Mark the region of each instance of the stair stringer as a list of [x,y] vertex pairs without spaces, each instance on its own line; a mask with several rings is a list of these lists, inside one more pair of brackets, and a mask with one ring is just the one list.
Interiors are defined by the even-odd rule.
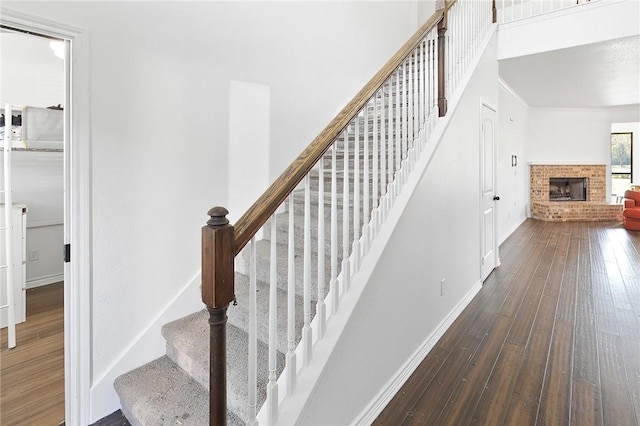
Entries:
[[[317,319],[313,319],[311,325],[313,332],[313,356],[308,365],[304,366],[298,363],[296,388],[293,395],[287,395],[286,382],[284,375],[278,380],[278,385],[281,390],[279,394],[279,415],[276,425],[304,424],[303,417],[306,409],[313,398],[319,381],[327,372],[327,368],[340,343],[341,338],[356,308],[393,233],[442,141],[476,69],[490,44],[496,33],[497,26],[494,24],[486,34],[464,76],[460,81],[455,95],[448,100],[448,113],[438,120],[426,143],[422,140],[426,135],[421,131],[412,150],[422,146],[422,152],[414,152],[416,160],[401,189],[395,191],[396,196],[384,222],[380,227],[378,234],[372,242],[368,254],[362,258],[359,271],[350,278],[350,287],[341,297],[339,311],[332,315],[332,295],[330,291],[326,296],[327,312],[327,326],[323,339],[317,340]],[[423,343],[389,381],[387,386],[378,393],[354,420],[355,424],[365,424],[373,420],[418,365],[420,360],[424,357],[480,289],[481,283],[479,279],[449,313],[440,321],[438,325]],[[269,424],[265,406],[258,413],[259,424]],[[302,360],[302,345],[298,345],[296,352],[298,359]],[[342,272],[338,278],[342,289]],[[402,303],[399,299],[388,303]],[[389,194],[381,199],[380,205]]]

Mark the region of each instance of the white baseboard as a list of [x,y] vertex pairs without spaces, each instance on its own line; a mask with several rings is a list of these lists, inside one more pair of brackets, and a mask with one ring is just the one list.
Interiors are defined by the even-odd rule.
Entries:
[[47,276],[35,278],[30,279],[26,281],[25,285],[26,289],[30,289],[64,281],[64,273],[58,273],[60,274],[55,274]]
[[357,425],[369,425],[374,421],[393,398],[448,329],[476,295],[482,289],[482,283],[478,280],[469,291],[443,320],[438,325],[422,344],[388,382],[360,414],[353,423]]
[[511,234],[527,220],[527,216],[522,216],[524,217],[519,218],[517,222],[514,223],[508,231],[504,234],[502,239],[500,240],[502,241],[498,241],[498,246],[502,244]]

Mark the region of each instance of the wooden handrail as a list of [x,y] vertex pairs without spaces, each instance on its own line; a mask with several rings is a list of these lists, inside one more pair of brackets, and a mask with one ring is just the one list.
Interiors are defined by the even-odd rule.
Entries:
[[[329,149],[339,135],[349,124],[410,54],[416,49],[429,32],[437,27],[441,36],[446,29],[446,12],[456,0],[445,0],[443,7],[435,12],[402,47],[320,133],[233,226],[229,222],[226,217],[228,211],[222,207],[214,207],[208,213],[211,218],[202,229],[202,301],[206,305],[210,315],[210,393],[209,397],[210,425],[226,425],[227,410],[226,403],[226,327],[228,306],[235,301],[234,276],[234,258],[273,214],[295,188]],[[438,104],[443,101],[446,109],[446,99],[444,99],[444,83],[439,83],[443,90],[438,95]],[[439,53],[444,53],[443,37],[439,37]],[[444,71],[440,71],[439,79],[443,81]],[[444,61],[443,54],[439,61]]]
[[402,62],[418,45],[424,38],[444,17],[445,13],[455,1],[446,0],[444,9],[437,10],[363,88],[338,114],[302,152],[294,161],[272,184],[265,192],[245,213],[235,224],[234,254],[237,255],[255,234],[260,229],[319,160],[328,150],[336,138],[388,79]]

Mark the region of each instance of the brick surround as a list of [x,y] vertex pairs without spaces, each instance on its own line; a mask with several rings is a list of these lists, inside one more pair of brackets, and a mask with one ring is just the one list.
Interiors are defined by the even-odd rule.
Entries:
[[[531,212],[533,218],[546,221],[622,221],[622,205],[607,203],[606,198],[606,165],[558,165],[530,164],[530,182]],[[587,178],[588,183],[587,202],[561,201],[549,201],[549,179],[554,177],[573,178]]]

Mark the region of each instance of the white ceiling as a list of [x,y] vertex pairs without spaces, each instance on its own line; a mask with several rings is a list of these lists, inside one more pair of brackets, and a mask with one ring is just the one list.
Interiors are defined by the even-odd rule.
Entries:
[[499,75],[530,107],[541,107],[593,108],[635,104],[640,104],[640,36],[625,38],[503,60],[499,62]]

